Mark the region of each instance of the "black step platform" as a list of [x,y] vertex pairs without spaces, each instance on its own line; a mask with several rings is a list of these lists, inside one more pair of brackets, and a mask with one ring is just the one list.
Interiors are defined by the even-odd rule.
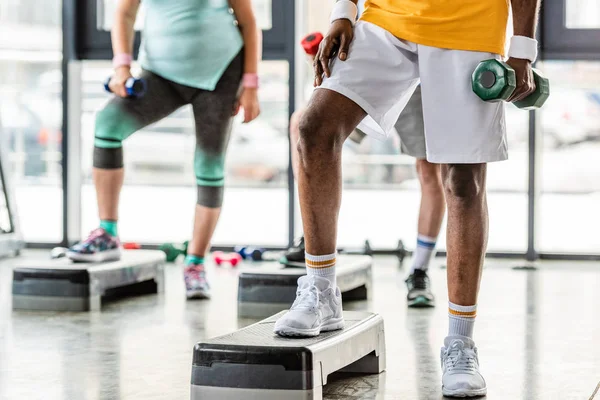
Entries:
[[140,250],[124,250],[121,260],[103,263],[74,263],[66,258],[56,259],[21,259],[13,269],[13,309],[56,311],[100,311],[102,299],[107,297],[162,292],[164,285],[164,271],[165,255],[162,251]]
[[[290,307],[295,299],[298,278],[306,274],[304,268],[288,268],[278,263],[271,263],[265,262],[255,267],[251,270],[243,270],[239,277],[238,290],[238,317],[257,318],[263,318]],[[372,256],[338,255],[336,267],[337,277],[337,284],[341,289],[343,301],[362,300],[367,300],[371,285]]]
[[282,338],[273,333],[274,323],[285,311],[230,334],[198,343],[194,349],[191,384],[191,400],[238,400],[242,399],[279,400],[322,400],[322,391],[330,374],[337,371],[370,374],[381,373],[385,368],[385,341],[383,319],[379,315],[366,312],[344,312],[346,326],[342,330],[324,333],[315,338]]

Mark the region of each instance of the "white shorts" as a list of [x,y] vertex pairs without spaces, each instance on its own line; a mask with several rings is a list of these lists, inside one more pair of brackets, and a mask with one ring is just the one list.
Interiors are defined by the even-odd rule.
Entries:
[[443,49],[421,45],[399,39],[380,27],[360,20],[355,27],[353,41],[346,61],[334,60],[331,66],[331,77],[325,79],[321,87],[338,92],[358,104],[368,115],[358,126],[363,132],[380,139],[386,139],[394,130],[395,124],[418,84],[421,83],[427,161],[435,163],[482,163],[505,160],[508,156],[506,136],[504,106],[502,102],[491,103],[482,101],[471,89],[471,75],[478,63],[486,59],[500,57],[491,53]]

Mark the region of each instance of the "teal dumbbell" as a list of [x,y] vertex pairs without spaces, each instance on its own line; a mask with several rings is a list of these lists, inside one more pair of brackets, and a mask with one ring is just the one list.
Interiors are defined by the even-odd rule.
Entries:
[[[507,63],[494,59],[489,59],[481,62],[472,74],[472,89],[482,100],[491,102],[502,101],[506,101],[513,93],[516,87],[516,78],[515,71]],[[533,69],[534,80],[536,85],[536,90],[524,99],[514,103],[519,109],[530,110],[541,108],[548,98],[550,93],[549,81],[538,69]]]
[[159,246],[159,250],[163,251],[165,253],[167,262],[175,262],[180,255],[187,255],[189,242],[187,241],[182,244],[165,243]]

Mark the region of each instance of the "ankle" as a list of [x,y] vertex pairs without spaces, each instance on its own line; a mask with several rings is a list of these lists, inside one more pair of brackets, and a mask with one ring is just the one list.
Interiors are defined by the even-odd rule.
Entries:
[[101,219],[100,224],[100,228],[101,228],[108,234],[114,237],[118,236],[118,224],[116,220],[111,220]]
[[336,288],[336,269],[335,271],[336,257],[337,253],[335,253],[324,255],[312,255],[305,252],[305,261],[307,268],[307,276],[318,276],[327,279],[332,287]]
[[430,261],[433,256],[435,249],[437,238],[423,235],[419,234],[417,238],[417,243],[415,251],[413,255],[413,263],[411,269],[411,275],[417,268],[427,272]]
[[448,336],[463,336],[473,340],[473,334],[477,305],[467,306],[462,306],[449,302],[449,331]]
[[188,254],[185,259],[184,264],[188,267],[192,265],[201,266],[205,265],[204,264],[204,257],[202,256],[195,255],[191,254]]

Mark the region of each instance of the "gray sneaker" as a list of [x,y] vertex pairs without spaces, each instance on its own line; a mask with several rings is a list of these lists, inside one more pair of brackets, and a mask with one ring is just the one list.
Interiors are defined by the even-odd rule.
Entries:
[[484,396],[487,392],[486,383],[479,370],[478,352],[472,339],[461,336],[450,336],[445,338],[444,345],[441,350],[442,384],[442,392],[444,396],[455,397],[469,397]]
[[427,272],[419,269],[416,269],[405,281],[408,290],[407,301],[408,307],[435,307],[435,298],[431,290],[430,280],[427,274]]
[[289,311],[276,322],[274,328],[274,332],[281,336],[291,336],[306,337],[317,336],[322,332],[342,329],[344,326],[341,295],[339,288],[333,288],[328,279],[317,276],[303,276],[298,279],[298,285],[297,296]]

